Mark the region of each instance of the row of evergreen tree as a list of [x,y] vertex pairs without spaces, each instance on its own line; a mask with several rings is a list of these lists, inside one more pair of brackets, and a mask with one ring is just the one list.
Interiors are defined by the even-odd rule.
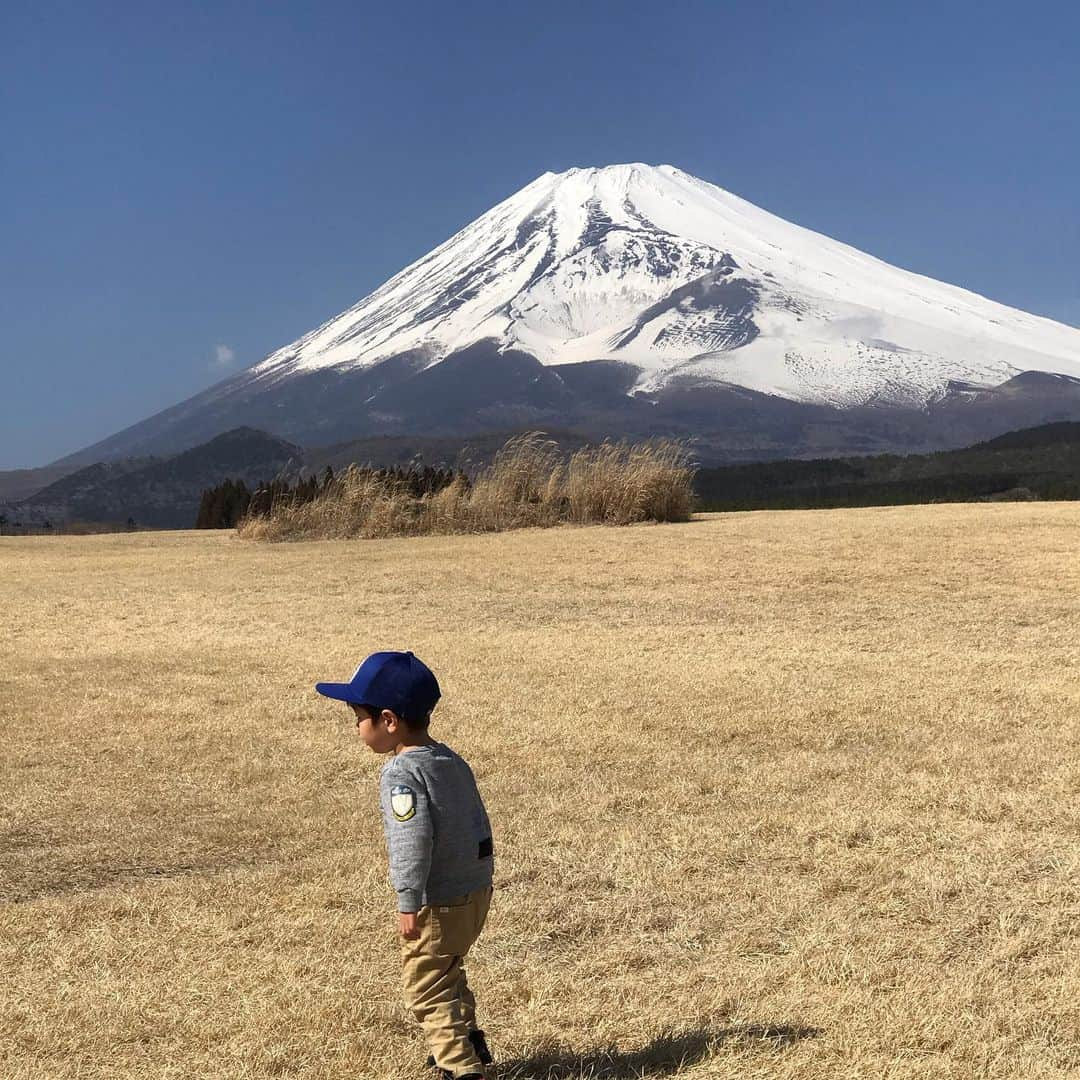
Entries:
[[1080,424],[1055,424],[1017,432],[970,448],[919,455],[879,455],[866,457],[764,462],[700,469],[694,478],[700,510],[711,511],[845,507],[999,500],[1080,500]]
[[[337,481],[332,467],[328,465],[321,477],[315,474],[292,483],[281,479],[259,484],[250,490],[243,480],[226,479],[223,483],[203,491],[195,525],[195,529],[212,529],[233,528],[246,516],[267,516],[280,503],[300,505],[330,493]],[[457,481],[469,486],[468,476],[459,471],[428,466],[411,465],[384,469],[365,467],[359,471],[398,488],[403,488],[416,498],[435,493]]]
[[49,518],[42,521],[29,520],[25,523],[21,520],[10,521],[6,513],[0,513],[0,536],[11,535],[46,535],[81,534],[85,532],[116,532],[124,528],[128,531],[136,531],[138,526],[134,518],[129,516],[125,525],[121,526],[117,523],[98,523],[76,520],[62,521],[55,525]]

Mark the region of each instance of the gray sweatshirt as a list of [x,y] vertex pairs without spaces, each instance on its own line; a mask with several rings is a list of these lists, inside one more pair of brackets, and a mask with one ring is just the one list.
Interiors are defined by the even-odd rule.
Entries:
[[389,852],[390,879],[398,895],[399,912],[415,912],[425,905],[442,903],[491,884],[493,871],[493,845],[489,820],[469,765],[446,745],[438,742],[395,755],[383,767],[380,777],[380,798]]

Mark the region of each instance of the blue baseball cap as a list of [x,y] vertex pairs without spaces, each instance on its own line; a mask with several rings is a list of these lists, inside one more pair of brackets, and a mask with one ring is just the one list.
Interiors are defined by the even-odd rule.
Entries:
[[351,680],[346,683],[317,682],[315,689],[324,696],[353,704],[369,706],[380,710],[389,709],[406,721],[420,721],[431,712],[441,695],[437,681],[430,669],[411,652],[375,652],[359,665]]

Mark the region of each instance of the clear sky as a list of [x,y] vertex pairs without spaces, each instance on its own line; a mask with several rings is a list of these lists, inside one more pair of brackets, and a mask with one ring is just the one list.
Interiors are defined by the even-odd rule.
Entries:
[[785,217],[910,269],[972,289],[1003,302],[1080,326],[1080,7],[1073,2],[780,2],[773,0],[458,2],[78,2],[2,0],[0,24],[0,469],[47,463],[149,415],[252,363],[344,309],[494,204],[545,171],[632,161],[673,164]]

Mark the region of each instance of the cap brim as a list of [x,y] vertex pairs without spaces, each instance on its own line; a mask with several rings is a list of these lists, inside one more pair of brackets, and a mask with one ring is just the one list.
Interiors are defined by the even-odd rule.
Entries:
[[315,688],[318,693],[329,698],[356,704],[363,704],[356,698],[352,685],[348,683],[316,683]]

